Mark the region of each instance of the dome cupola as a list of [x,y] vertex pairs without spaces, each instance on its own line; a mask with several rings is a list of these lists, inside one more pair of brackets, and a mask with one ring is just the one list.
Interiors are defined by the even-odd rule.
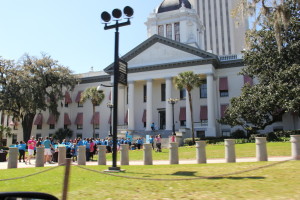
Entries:
[[191,3],[187,0],[164,0],[158,8],[157,11],[157,13],[161,13],[175,10],[178,10],[183,6],[187,8],[191,9]]

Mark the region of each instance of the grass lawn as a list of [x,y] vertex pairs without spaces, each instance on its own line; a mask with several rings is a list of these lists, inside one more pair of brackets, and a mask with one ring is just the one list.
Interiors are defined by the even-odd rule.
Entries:
[[[291,143],[287,142],[267,142],[267,148],[268,156],[291,156]],[[247,157],[256,157],[256,143],[246,143],[244,144],[235,144],[236,152],[236,158]],[[225,158],[225,145],[207,145],[206,148],[207,159],[218,158]],[[189,147],[179,147],[179,160],[187,160],[196,159],[196,149],[194,145]],[[155,152],[153,150],[153,160],[169,160],[169,149],[163,149],[161,153]],[[129,159],[133,161],[134,160],[143,160],[143,150],[129,150]],[[112,160],[111,154],[107,154],[107,160]],[[95,159],[98,156],[94,156]],[[118,160],[119,158],[121,156],[118,156]]]
[[[134,199],[138,200],[161,199],[167,200],[176,199],[192,200],[199,199],[222,199],[226,200],[239,199],[253,199],[257,200],[264,199],[300,199],[300,175],[299,171],[300,165],[300,161],[289,161],[280,164],[243,173],[206,179],[188,180],[171,180],[174,179],[188,179],[203,176],[213,176],[251,169],[270,164],[274,162],[234,163],[187,165],[170,165],[148,166],[122,166],[126,171],[117,174],[122,176],[137,177],[143,178],[143,180],[119,177],[115,177],[110,175],[97,173],[74,166],[71,168],[71,172],[68,199],[108,199],[129,200]],[[6,181],[1,181],[0,191],[37,191],[50,193],[61,198],[64,167],[58,167],[46,172],[33,176],[22,179]],[[23,168],[21,169],[12,169],[0,170],[0,179],[17,177],[45,170],[46,168]],[[87,168],[102,171],[108,168],[105,166],[84,166]],[[168,179],[166,180],[146,180],[150,178],[159,179]]]

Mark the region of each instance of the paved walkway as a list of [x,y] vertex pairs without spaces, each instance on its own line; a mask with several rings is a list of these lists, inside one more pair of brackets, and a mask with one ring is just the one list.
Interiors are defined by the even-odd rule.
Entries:
[[[282,156],[280,157],[268,157],[268,161],[282,161],[289,160],[292,158],[289,156]],[[256,162],[256,158],[254,157],[248,157],[246,158],[238,158],[237,157],[236,162]],[[32,158],[31,165],[27,165],[23,162],[18,163],[18,168],[26,168],[35,167],[35,160],[33,159]],[[166,160],[155,160],[157,161],[153,161],[153,165],[168,165],[170,161]],[[224,158],[222,159],[207,159],[207,163],[225,163],[225,159]],[[180,159],[179,164],[197,164],[196,160],[181,160]],[[130,161],[129,165],[143,165],[143,161]],[[7,169],[8,162],[0,162],[0,169]],[[97,161],[88,161],[90,162],[86,162],[86,165],[97,165]],[[52,166],[57,166],[58,164],[56,163],[54,164],[45,164],[45,167]],[[107,166],[111,166],[112,164],[112,162],[111,161],[107,161]],[[119,162],[116,164],[120,166],[120,162]],[[76,164],[76,161],[75,163],[72,164]]]

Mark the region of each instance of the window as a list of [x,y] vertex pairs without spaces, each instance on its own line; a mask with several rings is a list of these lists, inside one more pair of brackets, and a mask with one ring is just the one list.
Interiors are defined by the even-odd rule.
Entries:
[[95,133],[95,138],[99,138],[99,133]]
[[159,25],[158,28],[158,35],[163,36],[164,36],[164,26],[163,25]]
[[230,137],[231,135],[231,131],[229,130],[222,130],[222,136],[225,137]]
[[175,41],[181,42],[180,41],[180,26],[179,22],[175,23],[174,22],[174,27]]
[[94,124],[94,128],[97,129],[99,129],[99,124]]
[[200,86],[200,98],[207,98],[207,85],[208,84],[204,83]]
[[50,124],[49,127],[49,129],[55,129],[55,124]]
[[37,125],[37,129],[39,130],[42,129],[42,125],[38,124],[40,125]]
[[68,125],[64,125],[64,129],[68,129]]
[[16,125],[14,125],[13,128],[13,130],[18,130],[18,126]]
[[147,87],[145,84],[143,87],[143,96],[144,98],[143,97],[143,102],[147,102]]
[[186,98],[186,89],[181,89],[180,92],[180,100],[185,100]]
[[166,89],[166,84],[161,84],[161,101],[166,101],[166,97],[165,95]]
[[51,133],[49,133],[49,138],[52,138],[53,134]]
[[83,107],[83,103],[79,102],[78,103],[78,107]]
[[68,103],[65,103],[65,107],[68,107]]
[[81,124],[77,124],[77,130],[79,130],[83,129],[83,125]]
[[200,120],[201,126],[207,126],[208,124],[208,120]]
[[12,142],[14,145],[17,141],[17,134],[13,134],[12,137]]
[[228,97],[229,95],[228,90],[220,90],[220,97]]
[[170,39],[172,39],[172,24],[167,24],[166,27],[166,37]]
[[228,81],[227,77],[221,77],[223,78],[219,78],[219,85],[220,97],[227,97],[229,96],[228,89]]
[[146,128],[146,122],[143,123],[144,128]]
[[180,120],[180,126],[186,126],[186,120]]

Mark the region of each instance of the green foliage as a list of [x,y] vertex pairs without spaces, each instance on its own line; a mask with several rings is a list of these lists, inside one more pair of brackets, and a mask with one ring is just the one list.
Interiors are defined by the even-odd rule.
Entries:
[[182,89],[186,89],[188,96],[191,114],[191,121],[192,125],[191,129],[192,133],[193,143],[194,145],[195,143],[194,122],[192,112],[193,114],[192,100],[191,96],[191,92],[193,88],[198,87],[203,83],[204,83],[203,76],[198,74],[195,74],[191,71],[186,71],[188,72],[183,72],[178,74],[178,76],[174,78],[174,83],[176,88],[180,90]]
[[62,142],[62,140],[67,138],[71,138],[73,134],[73,131],[69,129],[67,129],[59,128],[61,129],[57,130],[53,136],[54,140],[55,139],[61,140],[59,141]]
[[4,126],[0,124],[0,146],[2,146],[2,141],[4,136],[6,137],[10,137],[12,136],[11,129],[10,127]]
[[238,139],[242,138],[246,138],[247,137],[245,133],[245,131],[239,129],[237,130],[233,132],[232,131],[231,137],[234,138]]
[[[0,100],[0,110],[3,110],[13,117],[22,121],[23,133],[24,140],[28,140],[31,134],[32,125],[35,115],[38,111],[47,109],[58,118],[57,101],[64,97],[62,87],[68,90],[72,90],[78,81],[78,80],[71,72],[68,68],[61,65],[57,61],[52,59],[50,56],[44,55],[40,58],[24,55],[17,64],[12,61],[8,61],[0,58],[0,81],[1,85]],[[45,99],[51,100],[49,102]]]
[[261,29],[254,31],[248,33],[246,37],[249,43],[249,49],[244,52],[244,59],[246,66],[241,74],[258,79],[259,83],[253,86],[246,84],[242,89],[241,95],[230,100],[230,104],[225,113],[225,117],[219,120],[220,123],[232,126],[241,126],[246,130],[252,132],[265,129],[265,127],[279,121],[280,117],[285,113],[296,113],[300,114],[300,62],[299,58],[300,46],[300,25],[298,21],[300,17],[300,13],[291,1],[286,2],[290,2],[288,12],[291,17],[288,27],[280,26],[281,32],[282,43],[280,43],[281,47],[281,51],[277,51],[278,47],[276,40],[276,35],[274,29],[269,20],[265,20],[260,24]]

